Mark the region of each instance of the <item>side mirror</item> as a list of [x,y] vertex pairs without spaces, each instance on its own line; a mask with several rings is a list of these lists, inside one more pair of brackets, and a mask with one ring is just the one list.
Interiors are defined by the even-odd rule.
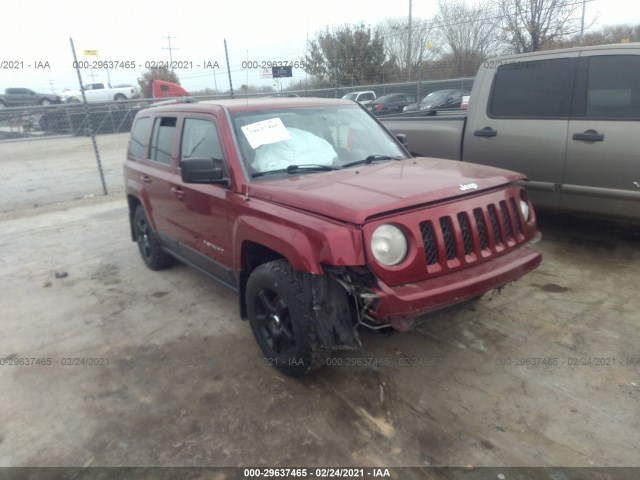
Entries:
[[406,134],[400,133],[395,135],[397,136],[396,137],[399,142],[406,148],[408,149],[408,142],[406,138]]
[[229,185],[229,179],[224,177],[224,171],[222,167],[223,161],[218,159],[204,158],[189,158],[180,161],[181,177],[184,183],[219,184]]

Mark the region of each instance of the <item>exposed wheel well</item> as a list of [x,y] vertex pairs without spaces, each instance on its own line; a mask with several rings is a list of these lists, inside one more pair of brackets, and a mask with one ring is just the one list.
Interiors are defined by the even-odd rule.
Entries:
[[247,319],[247,312],[245,298],[245,290],[248,279],[252,272],[259,266],[268,262],[279,259],[284,259],[285,257],[279,253],[265,246],[249,241],[245,241],[242,246],[241,266],[239,292],[241,318]]
[[133,217],[137,206],[141,204],[140,200],[136,197],[132,195],[127,195],[127,199],[129,210],[129,221],[131,233],[131,237],[133,241],[136,241],[135,231],[133,227]]

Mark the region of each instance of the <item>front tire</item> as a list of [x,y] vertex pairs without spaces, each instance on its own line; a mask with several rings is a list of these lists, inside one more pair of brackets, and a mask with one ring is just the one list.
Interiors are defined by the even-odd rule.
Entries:
[[311,305],[305,301],[303,287],[302,274],[294,270],[286,260],[276,260],[259,266],[252,273],[246,285],[246,301],[249,323],[258,344],[267,358],[269,363],[285,374],[296,377],[304,375],[320,368],[326,363],[328,355],[326,350],[317,335]]
[[171,266],[173,262],[173,258],[163,250],[157,237],[151,225],[148,220],[142,205],[138,205],[135,210],[133,218],[133,226],[134,234],[142,259],[149,268],[153,270],[160,270],[165,269]]

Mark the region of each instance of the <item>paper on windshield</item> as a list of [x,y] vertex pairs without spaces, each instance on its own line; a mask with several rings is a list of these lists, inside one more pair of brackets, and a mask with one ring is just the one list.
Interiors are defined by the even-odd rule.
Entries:
[[251,147],[254,150],[263,145],[271,144],[288,140],[292,138],[280,118],[274,118],[242,126],[241,128]]

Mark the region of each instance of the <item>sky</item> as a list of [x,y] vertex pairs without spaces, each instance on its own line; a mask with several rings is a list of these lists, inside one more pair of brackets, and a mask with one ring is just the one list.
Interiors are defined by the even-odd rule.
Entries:
[[[233,85],[236,90],[241,84],[272,85],[272,80],[261,79],[261,67],[265,61],[290,62],[304,57],[307,40],[326,27],[360,23],[375,25],[386,18],[408,16],[410,0],[389,0],[385,2],[373,2],[369,0],[324,0],[315,2],[299,0],[239,0],[227,2],[182,0],[178,2],[138,0],[113,0],[92,2],[67,0],[57,2],[22,0],[4,5],[3,27],[0,31],[0,90],[10,87],[26,87],[37,91],[59,93],[65,89],[78,89],[78,82],[70,42],[73,38],[78,60],[118,62],[119,67],[109,70],[82,70],[83,83],[106,82],[137,85],[137,79],[149,64],[169,61],[169,36],[172,48],[172,57],[182,68],[177,70],[182,84],[189,91],[213,87],[223,91],[229,88],[224,49],[225,38],[228,46]],[[594,27],[624,23],[640,24],[640,4],[635,0],[591,0],[586,3],[586,19],[598,17]],[[412,0],[413,18],[431,19],[437,11],[437,0]],[[293,80],[302,80],[306,77],[302,70],[293,68]],[[97,50],[98,57],[84,57],[83,50]]]

